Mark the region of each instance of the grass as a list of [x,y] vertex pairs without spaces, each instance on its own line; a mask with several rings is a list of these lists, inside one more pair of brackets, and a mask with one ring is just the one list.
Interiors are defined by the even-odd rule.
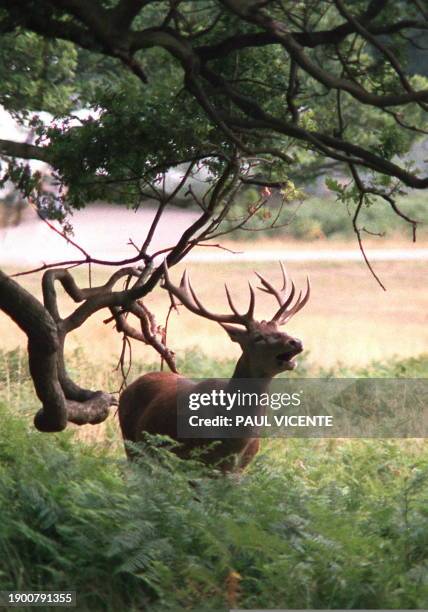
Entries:
[[[230,608],[425,608],[428,600],[428,445],[426,441],[370,440],[310,440],[266,441],[257,459],[241,477],[209,477],[203,467],[193,461],[182,462],[170,453],[164,440],[153,440],[145,445],[138,465],[127,466],[113,421],[89,444],[76,428],[54,435],[35,432],[30,420],[37,404],[32,392],[22,350],[0,354],[0,417],[2,425],[0,444],[0,590],[77,589],[79,610],[226,610]],[[417,358],[374,363],[361,370],[337,369],[320,371],[303,362],[301,372],[307,375],[411,376],[428,377],[428,354]],[[99,368],[78,351],[69,360],[81,383],[117,385],[109,367]],[[195,351],[182,360],[182,371],[189,375],[228,375],[233,362],[229,359],[219,363]]]
[[[307,306],[287,327],[290,333],[302,339],[311,363],[332,367],[338,362],[350,367],[360,367],[372,360],[387,360],[397,355],[404,358],[424,352],[428,344],[428,270],[426,262],[377,262],[374,267],[388,289],[385,293],[378,287],[363,263],[293,263],[286,267],[298,288],[303,287],[309,273],[312,286],[311,299]],[[203,303],[215,311],[228,312],[223,286],[227,281],[238,305],[243,310],[248,300],[247,280],[255,280],[253,263],[202,264],[188,263],[188,267],[194,285]],[[229,339],[220,326],[180,309],[180,315],[171,316],[167,342],[180,355],[195,345],[200,346],[208,356],[218,359],[226,355],[235,358],[239,350]],[[102,324],[106,316],[104,311],[90,318],[84,326],[68,337],[67,346],[70,351],[91,344],[91,355],[94,361],[111,364],[121,353],[121,337],[109,326]],[[0,313],[0,334],[3,349],[13,349],[19,342],[24,349],[27,339],[10,321],[6,316]],[[147,304],[157,316],[159,322],[163,323],[169,302],[165,291],[158,287],[147,299]],[[257,291],[257,316],[264,318],[273,314],[274,301],[268,296]],[[275,283],[280,283],[280,270],[277,264],[266,262],[257,265],[256,269]],[[23,276],[18,280],[35,295],[41,297],[40,279],[36,276]],[[135,342],[133,352],[136,359],[145,362],[152,360],[152,351]],[[58,287],[60,312],[67,314],[75,306]],[[93,283],[103,283],[111,270],[93,269]],[[87,270],[81,269],[75,272],[77,282],[82,286],[88,286]],[[172,278],[178,281],[185,265],[179,265],[172,273]]]

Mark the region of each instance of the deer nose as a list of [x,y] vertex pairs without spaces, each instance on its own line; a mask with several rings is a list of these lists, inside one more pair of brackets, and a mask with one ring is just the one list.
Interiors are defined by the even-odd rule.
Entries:
[[289,344],[291,348],[301,351],[303,348],[303,346],[302,341],[296,338],[291,338],[288,343]]

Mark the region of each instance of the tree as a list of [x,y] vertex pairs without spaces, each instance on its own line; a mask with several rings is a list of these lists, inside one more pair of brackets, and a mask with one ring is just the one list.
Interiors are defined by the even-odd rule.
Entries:
[[[363,207],[381,199],[415,229],[418,223],[397,206],[395,195],[407,188],[426,189],[428,180],[405,156],[415,139],[427,134],[428,80],[408,67],[412,51],[427,55],[420,41],[428,28],[428,12],[421,0],[357,0],[349,4],[341,0],[105,0],[0,0],[0,43],[2,51],[0,101],[22,121],[28,121],[29,111],[48,110],[57,117],[48,127],[31,114],[31,124],[38,137],[33,144],[0,140],[4,180],[11,179],[46,215],[64,218],[67,212],[100,198],[138,206],[147,195],[159,201],[156,217],[135,256],[125,261],[98,261],[80,248],[82,258],[47,266],[43,281],[44,305],[27,293],[15,280],[0,272],[0,307],[27,333],[30,370],[43,407],[35,417],[35,426],[42,431],[61,431],[69,420],[78,423],[103,421],[114,398],[108,394],[81,389],[66,374],[63,352],[65,336],[98,310],[108,308],[119,332],[152,345],[174,370],[174,360],[142,299],[162,281],[163,265],[156,265],[150,243],[162,213],[185,183],[202,165],[212,176],[203,199],[189,190],[189,197],[201,211],[198,219],[171,248],[163,253],[170,268],[184,257],[191,248],[232,229],[223,225],[240,192],[250,185],[262,188],[258,199],[232,228],[242,227],[267,204],[270,189],[279,189],[286,200],[296,195],[296,182],[325,168],[339,167],[351,177],[344,186],[330,178],[329,185],[339,199],[354,205],[352,223],[362,249],[359,215]],[[103,287],[78,288],[67,266],[81,263],[117,266],[109,281]],[[30,172],[24,160],[40,159],[53,166],[60,194],[45,193],[39,174]],[[55,285],[58,281],[79,305],[69,317],[62,319],[57,309]],[[183,181],[170,193],[165,189],[166,171],[185,163]],[[93,115],[75,124],[73,108],[93,108]],[[129,324],[128,314],[137,316],[141,330]],[[125,289],[115,290],[118,280],[125,279]]]

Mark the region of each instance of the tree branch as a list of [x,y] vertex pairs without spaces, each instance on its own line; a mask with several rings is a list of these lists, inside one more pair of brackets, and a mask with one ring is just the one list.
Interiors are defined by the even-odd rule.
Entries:
[[49,151],[48,147],[42,147],[30,144],[1,139],[0,140],[0,155],[2,155],[17,158],[28,159],[35,159],[49,163]]
[[128,28],[143,8],[153,2],[153,0],[121,0],[110,12],[111,17],[118,27],[124,29]]

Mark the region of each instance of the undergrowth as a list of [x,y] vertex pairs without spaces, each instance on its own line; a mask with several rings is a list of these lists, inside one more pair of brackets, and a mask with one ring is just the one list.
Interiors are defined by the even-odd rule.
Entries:
[[[36,405],[21,354],[15,352],[0,355],[0,590],[77,590],[78,610],[227,610],[231,608],[425,608],[428,600],[428,444],[421,440],[270,440],[243,476],[221,477],[194,461],[181,461],[168,450],[168,443],[161,438],[146,441],[137,465],[127,465],[121,451],[107,438],[89,445],[80,440],[73,429],[60,434],[41,434],[33,429],[30,417]],[[365,376],[428,376],[428,356],[401,362],[375,364],[354,374]],[[97,376],[112,377],[89,368],[80,378],[95,381]],[[189,360],[183,368],[189,376],[193,374]],[[337,374],[350,375],[343,367]],[[231,373],[224,363],[224,375]]]

